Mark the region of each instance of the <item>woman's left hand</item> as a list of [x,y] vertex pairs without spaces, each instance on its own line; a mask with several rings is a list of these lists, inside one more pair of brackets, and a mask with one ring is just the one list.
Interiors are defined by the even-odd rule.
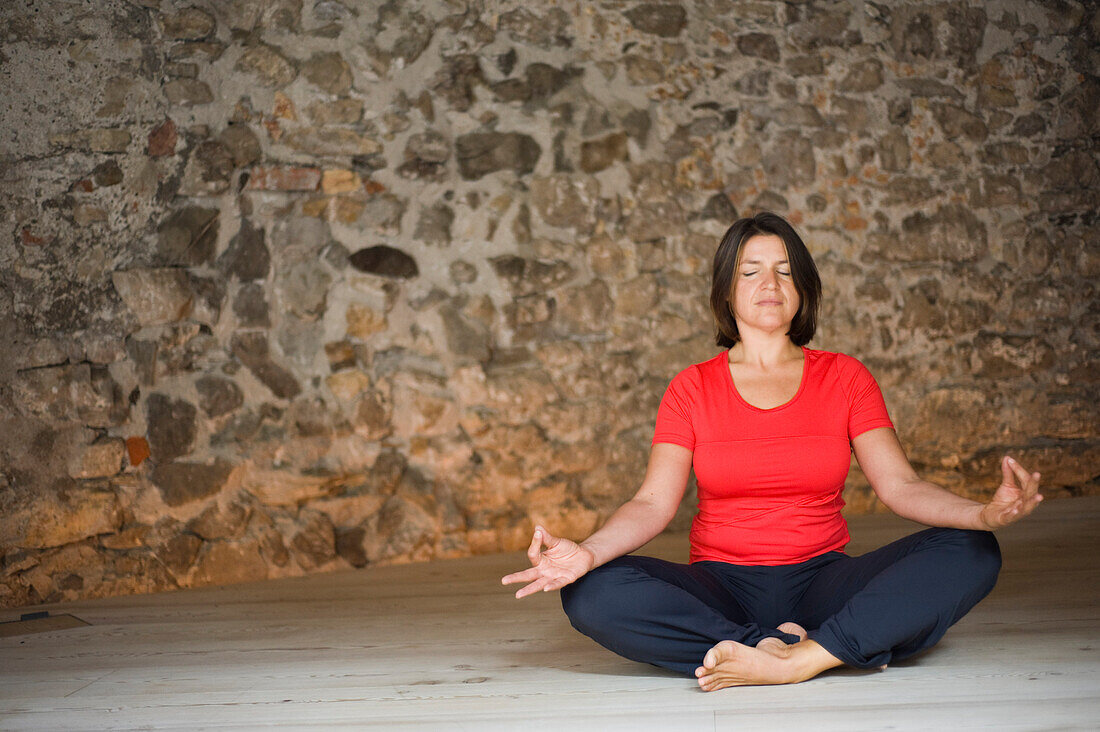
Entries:
[[994,530],[1014,522],[1030,514],[1044,497],[1038,492],[1040,473],[1030,473],[1011,457],[1005,456],[1002,461],[1003,480],[991,500],[982,507],[979,515],[981,523],[989,530]]

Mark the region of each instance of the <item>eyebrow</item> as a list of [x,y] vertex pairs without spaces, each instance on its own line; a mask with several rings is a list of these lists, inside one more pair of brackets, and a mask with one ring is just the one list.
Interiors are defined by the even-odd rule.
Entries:
[[[758,265],[762,263],[762,260],[756,259],[749,259],[745,260],[742,260],[741,265],[749,264],[756,264]],[[787,259],[776,261],[776,264],[788,264],[789,262]]]

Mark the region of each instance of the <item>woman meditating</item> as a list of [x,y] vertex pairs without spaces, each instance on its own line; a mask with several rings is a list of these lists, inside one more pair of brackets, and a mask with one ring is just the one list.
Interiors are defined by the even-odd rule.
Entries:
[[[704,691],[739,685],[801,682],[839,665],[873,669],[928,649],[995,586],[1001,557],[992,531],[1028,515],[1041,500],[1038,473],[1030,473],[1009,456],[1002,459],[1002,482],[991,500],[983,505],[918,478],[900,445],[876,381],[861,363],[850,356],[805,348],[815,331],[821,285],[812,257],[793,228],[776,214],[762,213],[732,224],[714,258],[711,298],[721,355],[683,370],[672,380],[660,404],[647,472],[638,493],[614,513],[603,527],[579,544],[536,527],[528,554],[532,568],[503,577],[503,584],[526,583],[515,596],[560,589],[563,606],[574,628],[620,655],[695,676]],[[899,516],[933,527],[856,558],[843,553],[849,539],[841,497],[852,451],[879,499]],[[698,483],[698,509],[690,534],[690,565],[629,554],[664,530],[681,500],[693,465]]]

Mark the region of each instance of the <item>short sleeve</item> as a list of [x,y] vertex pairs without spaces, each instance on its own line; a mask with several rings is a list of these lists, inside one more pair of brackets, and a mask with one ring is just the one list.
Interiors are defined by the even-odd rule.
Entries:
[[652,444],[663,443],[670,443],[682,446],[690,450],[695,450],[695,432],[693,424],[693,407],[699,388],[695,366],[680,373],[671,381],[662,399],[657,413],[656,426]]
[[868,369],[856,359],[838,353],[838,368],[848,399],[848,436],[849,440],[864,432],[881,427],[895,428],[889,416],[880,388]]

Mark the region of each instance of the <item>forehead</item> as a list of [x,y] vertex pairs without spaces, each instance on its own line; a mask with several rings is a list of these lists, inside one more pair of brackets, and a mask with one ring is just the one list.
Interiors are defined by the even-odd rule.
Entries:
[[771,234],[757,234],[744,241],[741,247],[739,261],[782,261],[787,259],[787,254],[785,244],[779,236]]

